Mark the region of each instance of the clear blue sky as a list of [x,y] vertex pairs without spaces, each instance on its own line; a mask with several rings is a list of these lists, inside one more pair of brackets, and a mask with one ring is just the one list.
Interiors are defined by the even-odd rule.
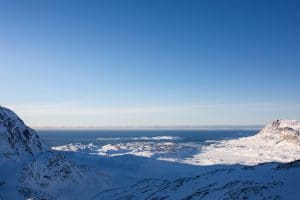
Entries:
[[0,1],[0,78],[1,104],[13,108],[32,126],[64,127],[83,126],[164,126],[197,125],[262,124],[278,118],[287,118],[300,119],[300,1],[281,1],[275,0],[239,1],[235,0],[211,1],[142,0],[84,1],[47,0],[17,1]]

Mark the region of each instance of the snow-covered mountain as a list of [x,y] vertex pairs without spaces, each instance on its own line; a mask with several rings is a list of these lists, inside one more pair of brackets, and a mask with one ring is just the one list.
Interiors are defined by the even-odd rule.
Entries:
[[185,160],[185,162],[189,163],[202,165],[221,164],[237,164],[254,165],[266,162],[291,162],[300,159],[300,121],[290,120],[277,120],[266,126],[259,132],[255,136],[239,138],[240,139],[225,140],[202,148],[200,153],[193,156],[192,158]]
[[[191,165],[185,167],[185,170],[190,171],[190,176],[167,178],[151,178],[143,179],[131,185],[103,191],[99,192],[94,198],[98,200],[113,199],[170,199],[203,199],[207,200],[216,199],[235,199],[239,200],[246,199],[270,199],[274,200],[283,199],[298,199],[300,192],[298,188],[300,181],[300,153],[299,134],[300,122],[292,120],[277,120],[264,128],[254,136],[230,140],[226,140],[201,148],[198,153],[190,158],[182,159],[181,162],[197,166],[198,174],[193,176],[194,171],[190,167]],[[163,165],[156,162],[155,166],[159,169]],[[169,173],[172,168],[168,168]]]
[[300,142],[300,121],[292,120],[277,120],[263,128],[257,136],[257,137],[261,137],[265,140],[271,141],[275,143],[276,144],[284,142],[288,142],[295,143],[297,146]]
[[17,159],[22,159],[28,156],[32,156],[40,154],[45,151],[47,151],[47,147],[42,144],[38,136],[35,131],[26,126],[24,123],[15,113],[8,109],[0,106],[0,163],[6,160]]
[[4,107],[0,107],[0,199],[54,199],[65,194],[60,193],[68,188],[73,184],[79,182],[84,179],[83,170],[76,166],[73,162],[69,160],[61,153],[51,151],[40,139],[36,132],[25,125],[23,121],[12,111]]
[[287,199],[296,199],[299,194],[296,185],[291,185],[292,182],[297,183],[298,174],[293,178],[293,174],[299,172],[299,168],[297,169],[283,165],[286,168],[280,169],[277,164],[269,164],[267,165],[248,168],[240,166],[231,166],[215,168],[211,168],[209,171],[203,172],[200,167],[199,175],[173,179],[159,179],[161,178],[144,179],[126,187],[121,187],[109,190],[105,190],[98,193],[94,199],[100,200],[115,199],[122,200],[133,199],[137,200],[142,199],[166,199],[171,200],[175,199],[190,200],[232,200],[230,199],[239,200],[250,199],[257,200],[266,199],[270,200]]
[[174,142],[168,142],[164,140],[178,141],[182,138],[156,137],[157,142],[153,142],[152,138],[145,138],[144,143],[137,140],[127,143],[107,144],[103,146],[76,144],[70,144],[50,149],[42,142],[36,132],[25,125],[23,121],[11,110],[0,107],[0,200],[23,199],[51,199],[55,200],[74,199],[92,199],[96,200],[131,199],[137,200],[144,199],[209,199],[298,199],[300,192],[298,188],[300,181],[300,145],[299,140],[300,122],[289,120],[277,120],[264,128],[254,136],[236,139],[219,141],[209,145],[181,144]]
[[259,133],[249,137],[242,137],[237,139],[212,141],[206,141],[211,145],[206,145],[189,142],[181,142],[182,138],[177,137],[173,138],[168,138],[168,141],[162,139],[166,137],[154,138],[158,140],[146,140],[133,138],[129,141],[122,142],[119,137],[114,139],[118,142],[114,141],[112,144],[100,145],[100,146],[93,143],[87,144],[68,144],[60,146],[52,147],[52,149],[60,151],[66,151],[88,153],[96,155],[109,157],[125,155],[132,155],[158,159],[168,161],[197,165],[235,164],[255,165],[266,162],[289,162],[300,159],[300,136],[299,132],[300,122],[293,120],[276,120],[262,129]]

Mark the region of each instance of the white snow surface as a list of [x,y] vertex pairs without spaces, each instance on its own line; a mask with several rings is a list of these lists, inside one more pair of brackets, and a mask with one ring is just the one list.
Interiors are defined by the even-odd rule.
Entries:
[[[88,172],[87,172],[64,155],[58,152],[51,151],[40,139],[36,132],[25,125],[23,121],[12,111],[6,108],[0,106],[0,191],[0,200],[5,199],[70,199],[68,198],[76,199],[76,195],[81,194],[82,193],[82,189],[87,187],[92,180],[93,183],[94,177],[92,169]],[[80,183],[86,185],[72,192],[71,191]]]
[[105,138],[101,137],[97,138],[97,140],[101,141],[116,140],[181,140],[181,138],[176,136],[156,136],[152,137],[129,137],[115,138],[111,138],[103,137]]
[[278,120],[263,128],[259,133],[253,136],[230,140],[226,140],[207,146],[202,147],[201,152],[189,159],[185,160],[186,163],[201,165],[228,164],[237,164],[254,165],[266,162],[289,162],[300,159],[300,121],[290,120]]
[[48,148],[40,141],[38,136],[35,131],[26,126],[20,118],[12,111],[6,108],[0,106],[0,163],[8,160],[15,159],[17,160],[26,158],[29,155],[37,155],[41,153]]
[[207,146],[191,143],[177,143],[178,138],[170,138],[160,137],[129,142],[99,146],[92,144],[72,144],[55,147],[51,150],[41,142],[35,131],[26,126],[13,112],[0,106],[0,133],[1,137],[0,146],[0,200],[26,199],[47,200],[88,199],[99,200],[130,199],[134,200],[153,199],[167,199],[171,200],[188,199],[274,199],[297,199],[300,195],[299,185],[300,180],[299,139],[300,122],[291,120],[278,120],[267,126],[254,136],[230,140],[224,140]]
[[161,159],[162,160],[166,159],[171,160],[173,159],[183,163],[183,159],[193,153],[193,151],[197,151],[196,147],[201,146],[196,144],[188,143],[183,143],[183,144],[171,142],[129,142],[127,143],[109,144],[101,146],[98,146],[92,143],[86,145],[82,144],[69,144],[61,146],[52,147],[53,150],[64,151],[80,152],[89,153],[93,155],[98,155],[111,157],[115,156],[130,155],[140,156],[144,157]]
[[[132,142],[113,144],[109,144],[102,146],[98,146],[92,143],[87,145],[79,144],[71,144],[54,147],[51,149],[62,151],[85,152],[105,156],[117,156],[129,154],[137,156],[150,157],[157,159],[197,165],[235,164],[254,165],[267,162],[289,162],[300,159],[300,122],[293,120],[277,120],[264,128],[257,134],[253,136],[215,142],[210,145],[203,145],[192,143],[161,142],[149,142],[145,141],[137,142]],[[148,138],[177,140],[180,138],[175,137],[161,136],[159,137],[150,137]]]

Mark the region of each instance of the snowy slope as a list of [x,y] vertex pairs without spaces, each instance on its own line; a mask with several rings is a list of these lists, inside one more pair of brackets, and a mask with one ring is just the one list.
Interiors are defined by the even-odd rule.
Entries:
[[[95,195],[94,199],[100,200],[105,199],[132,199],[136,200],[141,199],[214,199],[298,199],[300,193],[299,189],[300,177],[300,165],[299,142],[299,122],[291,120],[277,120],[263,129],[256,135],[249,137],[232,140],[225,140],[218,143],[203,147],[199,153],[190,158],[181,160],[180,162],[190,164],[184,168],[190,175],[176,176],[164,178],[158,177],[142,179],[130,185],[102,191]],[[166,164],[157,161],[154,165],[149,165],[167,171],[170,175],[172,167],[167,170],[163,169]],[[196,167],[198,174],[194,176],[195,171],[189,167],[193,164]],[[177,169],[173,173],[182,171]]]
[[131,199],[135,200],[146,199],[270,199],[297,199],[300,195],[299,185],[300,181],[300,145],[299,140],[300,122],[291,120],[276,120],[254,136],[230,140],[226,140],[208,145],[178,143],[174,142],[181,139],[162,136],[154,138],[158,142],[153,142],[153,138],[147,138],[142,142],[135,142],[112,144],[105,145],[100,147],[95,145],[71,144],[51,149],[41,142],[35,131],[26,126],[16,114],[6,108],[0,107],[0,200],[21,199],[51,199],[55,200],[76,199],[110,200],[119,199]]
[[154,142],[145,140],[141,141],[123,142],[98,146],[94,143],[86,144],[67,144],[62,146],[52,147],[53,150],[64,151],[81,152],[110,157],[125,155],[132,155],[145,157],[168,161],[184,163],[196,165],[234,164],[256,165],[257,164],[267,162],[289,162],[300,159],[300,122],[293,120],[277,120],[263,128],[260,132],[253,136],[236,139],[213,142],[209,141],[212,145],[205,145],[189,142],[188,143],[176,142],[181,138],[168,138],[168,141],[162,140],[163,136],[156,139],[161,139]]
[[70,197],[70,192],[66,193],[73,185],[73,189],[78,184],[83,182],[88,177],[85,177],[84,170],[77,166],[73,162],[69,160],[61,153],[51,151],[40,141],[39,137],[35,131],[26,126],[23,122],[15,113],[8,109],[0,107],[0,183],[0,199],[25,199],[29,198],[36,199],[54,199],[62,197],[66,195]]
[[41,153],[47,149],[40,141],[38,136],[35,131],[26,126],[23,122],[15,113],[8,109],[0,106],[0,164],[6,160],[17,159],[22,159],[28,156],[33,155],[37,155]]
[[[291,187],[285,183],[290,181],[291,175],[299,171],[299,169],[295,170],[292,169],[278,170],[276,164],[270,164],[268,165],[255,167],[250,169],[239,166],[224,167],[220,169],[212,169],[205,173],[200,171],[199,175],[189,177],[173,179],[143,179],[129,186],[99,192],[94,198],[98,200],[111,199],[120,199],[124,200],[129,199],[183,199],[203,199],[207,200],[226,199],[282,199],[293,199],[292,195],[298,196],[299,194],[296,187]],[[296,175],[295,180],[300,177],[299,175]]]
[[216,199],[296,199],[300,194],[298,186],[300,176],[299,173],[299,162],[298,162],[298,167],[293,167],[296,162],[284,165],[280,164],[267,164],[250,168],[239,166],[223,166],[219,169],[212,169],[206,173],[202,173],[199,170],[199,175],[195,176],[175,179],[144,179],[136,183],[126,187],[117,188],[113,190],[106,190],[101,192],[96,195],[95,199],[179,199],[207,199],[205,200]]
[[253,136],[231,140],[226,140],[202,148],[200,153],[187,160],[183,161],[191,164],[203,165],[222,164],[236,164],[236,163],[248,165],[254,165],[266,162],[289,162],[300,159],[300,122],[293,120],[277,120],[266,126],[257,134]]
[[143,199],[258,199],[296,199],[300,194],[298,188],[300,177],[300,173],[299,122],[292,120],[277,120],[267,126],[254,136],[222,141],[208,145],[185,144],[165,141],[152,142],[148,141],[110,144],[99,147],[93,144],[84,145],[80,144],[70,144],[53,148],[58,150],[78,152],[82,155],[90,154],[101,158],[101,170],[105,172],[111,181],[111,186],[96,193],[92,199],[132,199],[136,200]]

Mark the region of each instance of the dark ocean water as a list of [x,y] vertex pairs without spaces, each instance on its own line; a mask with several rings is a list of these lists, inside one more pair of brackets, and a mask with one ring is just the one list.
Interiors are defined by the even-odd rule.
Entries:
[[38,133],[44,142],[50,146],[56,146],[68,144],[73,143],[79,143],[83,144],[96,143],[99,145],[122,143],[136,141],[134,142],[145,141],[157,141],[161,140],[177,142],[185,142],[202,143],[210,140],[214,141],[218,140],[245,137],[253,135],[259,131],[257,130],[39,130]]

